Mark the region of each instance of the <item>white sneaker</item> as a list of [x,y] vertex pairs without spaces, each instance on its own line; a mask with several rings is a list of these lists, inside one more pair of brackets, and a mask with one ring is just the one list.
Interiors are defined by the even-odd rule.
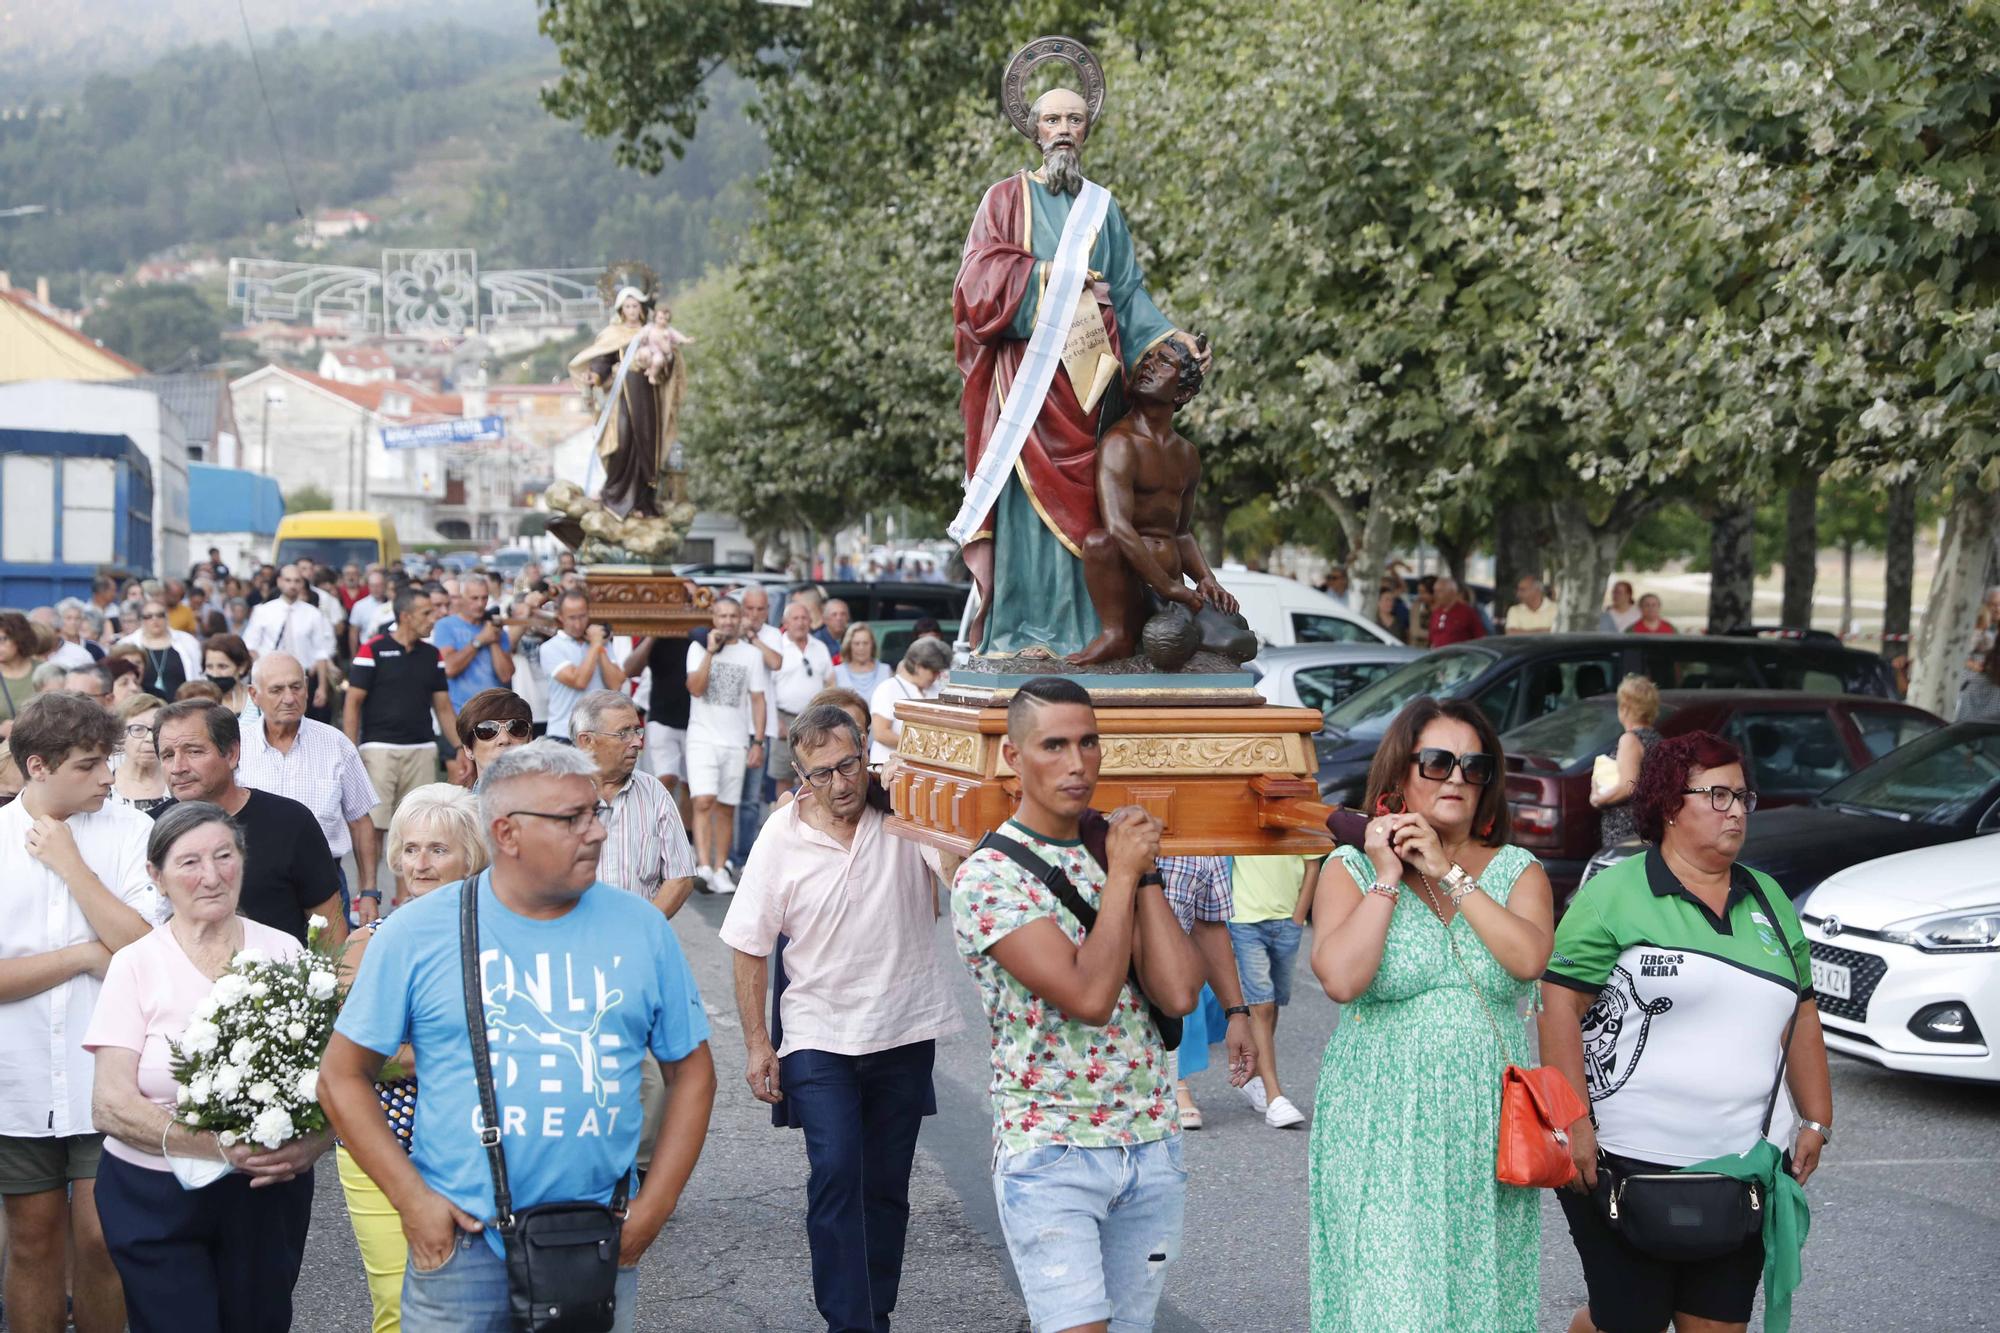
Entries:
[[1264,1082],[1260,1076],[1255,1076],[1242,1086],[1239,1090],[1256,1112],[1260,1114],[1267,1114],[1268,1105]]
[[706,865],[698,865],[695,870],[696,890],[707,895],[716,892],[713,879],[714,871]]
[[737,887],[726,865],[713,868],[710,881],[714,893],[721,895],[729,895],[734,893]]
[[1266,1124],[1274,1128],[1282,1129],[1298,1127],[1304,1123],[1305,1117],[1286,1096],[1281,1095],[1269,1102],[1265,1115]]

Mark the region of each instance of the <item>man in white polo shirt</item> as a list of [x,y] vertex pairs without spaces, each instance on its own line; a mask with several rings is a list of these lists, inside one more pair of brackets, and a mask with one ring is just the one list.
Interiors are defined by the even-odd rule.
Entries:
[[[794,770],[807,792],[770,818],[751,851],[719,937],[732,948],[737,1002],[748,1053],[746,1080],[757,1099],[781,1108],[778,1122],[803,1129],[810,1168],[807,1223],[816,1305],[832,1329],[885,1329],[895,1304],[902,1265],[912,1159],[922,1118],[936,1112],[932,1075],[936,1039],[960,1029],[933,934],[937,927],[934,853],[888,832],[882,812],[870,807],[863,738],[851,715],[838,706],[822,705],[804,711],[789,728]],[[783,1044],[775,1048],[764,1017],[770,953],[782,932],[788,986],[779,1002]]]
[[731,598],[719,598],[712,606],[712,625],[706,640],[688,645],[687,686],[691,700],[687,744],[689,789],[693,802],[696,877],[709,892],[734,892],[727,868],[735,806],[745,788],[745,771],[762,771],[768,678],[764,655],[743,637],[741,606]]
[[[810,607],[796,600],[785,607],[779,644],[780,664],[772,676],[770,703],[775,706],[778,728],[770,744],[765,774],[780,785],[792,780],[792,758],[788,741],[788,730],[793,721],[831,681],[833,658],[823,643],[812,634]],[[748,846],[737,849],[741,855],[748,856]]]

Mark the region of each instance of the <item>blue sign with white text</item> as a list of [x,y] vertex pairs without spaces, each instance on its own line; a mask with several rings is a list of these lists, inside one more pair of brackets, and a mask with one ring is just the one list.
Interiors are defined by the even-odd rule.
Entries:
[[385,449],[401,449],[435,447],[468,442],[495,441],[505,438],[505,422],[503,416],[492,415],[479,418],[466,418],[399,427],[385,427],[379,431]]

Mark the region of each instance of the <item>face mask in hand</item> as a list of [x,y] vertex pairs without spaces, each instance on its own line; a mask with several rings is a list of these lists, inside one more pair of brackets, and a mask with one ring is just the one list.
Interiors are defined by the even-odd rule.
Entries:
[[209,674],[205,678],[225,695],[231,692],[237,685],[239,677],[235,675],[219,675]]

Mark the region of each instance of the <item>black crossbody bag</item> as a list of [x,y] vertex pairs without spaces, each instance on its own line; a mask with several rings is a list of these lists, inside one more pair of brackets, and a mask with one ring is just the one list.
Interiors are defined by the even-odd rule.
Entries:
[[[1711,1259],[1735,1252],[1752,1236],[1762,1233],[1764,1199],[1761,1185],[1714,1172],[1619,1172],[1600,1159],[1596,1200],[1610,1227],[1641,1252],[1661,1260],[1685,1262]],[[1783,1081],[1798,1014],[1796,1005],[1786,1027],[1777,1070],[1767,1101],[1762,1133],[1768,1137],[1778,1093]],[[1762,885],[1752,877],[1753,893],[1782,945],[1789,949]]]
[[[1079,922],[1087,935],[1094,928],[1097,918],[1096,908],[1086,902],[1060,867],[1041,858],[1019,842],[996,831],[986,835],[977,847],[998,850],[1042,883]],[[1134,965],[1128,972],[1129,983],[1146,1002],[1149,1018],[1159,1035],[1165,1049],[1171,1052],[1180,1046],[1183,1033],[1183,1018],[1163,1013],[1146,995]]]
[[468,1026],[481,1109],[480,1141],[485,1149],[493,1182],[496,1222],[505,1252],[512,1325],[520,1333],[607,1333],[614,1325],[622,1224],[626,1211],[629,1175],[620,1178],[609,1206],[592,1202],[555,1202],[513,1212],[486,1033],[483,991],[479,982],[477,904],[480,875],[463,888],[460,921],[461,968]]

